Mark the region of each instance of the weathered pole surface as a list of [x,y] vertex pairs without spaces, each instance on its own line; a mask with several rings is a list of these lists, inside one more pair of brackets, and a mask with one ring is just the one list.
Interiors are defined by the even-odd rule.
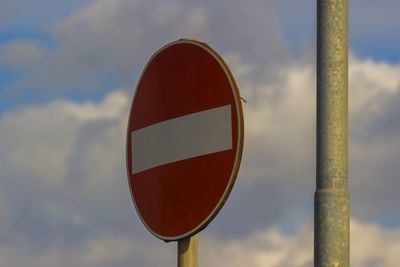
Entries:
[[197,235],[194,235],[194,236],[183,239],[178,241],[178,267],[198,267],[198,240]]
[[317,159],[314,228],[315,235],[314,244],[314,267],[349,267],[349,203],[348,180],[348,0],[317,0]]

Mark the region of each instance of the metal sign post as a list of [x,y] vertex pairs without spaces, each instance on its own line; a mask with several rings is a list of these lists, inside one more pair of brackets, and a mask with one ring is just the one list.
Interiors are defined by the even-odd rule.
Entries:
[[315,215],[314,220],[315,224],[314,255],[314,267],[349,267],[349,204],[348,181],[348,0],[317,0],[317,6],[317,172],[316,181],[317,189],[315,195]]
[[198,267],[198,239],[197,235],[193,235],[195,236],[190,237],[180,240],[178,240],[178,257],[177,261],[178,263],[177,267]]

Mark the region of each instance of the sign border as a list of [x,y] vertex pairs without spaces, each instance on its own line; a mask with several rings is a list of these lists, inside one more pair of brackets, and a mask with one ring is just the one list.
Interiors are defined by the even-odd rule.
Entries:
[[233,93],[236,107],[238,122],[238,128],[237,149],[234,163],[228,183],[222,196],[212,212],[199,224],[190,231],[179,236],[163,236],[156,233],[148,226],[142,217],[137,207],[135,199],[133,194],[128,163],[128,147],[126,146],[125,156],[126,158],[126,169],[130,193],[136,211],[145,228],[156,237],[167,242],[180,240],[194,235],[206,228],[211,221],[215,218],[224,205],[229,196],[237,177],[239,171],[243,149],[244,139],[244,119],[240,93],[232,73],[228,66],[220,55],[206,43],[191,39],[179,39],[179,40],[166,44],[154,53],[148,61],[139,78],[135,90],[131,103],[128,119],[126,139],[126,145],[128,142],[128,138],[130,137],[129,126],[132,110],[132,106],[141,80],[149,65],[158,54],[171,46],[179,44],[190,44],[195,45],[203,49],[215,59],[223,70],[228,80]]

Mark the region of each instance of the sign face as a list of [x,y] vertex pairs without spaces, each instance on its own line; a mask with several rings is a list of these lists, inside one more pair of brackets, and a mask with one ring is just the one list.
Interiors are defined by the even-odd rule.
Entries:
[[190,40],[180,40],[164,46],[150,59],[139,80],[131,107],[128,124],[126,154],[128,179],[134,204],[143,223],[149,231],[157,237],[166,241],[178,240],[195,234],[204,228],[214,218],[225,202],[232,188],[238,172],[243,146],[243,116],[239,93],[232,74],[220,56],[206,44]]

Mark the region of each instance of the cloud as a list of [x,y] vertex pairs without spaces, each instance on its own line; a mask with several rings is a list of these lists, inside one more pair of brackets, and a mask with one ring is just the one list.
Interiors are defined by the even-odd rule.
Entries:
[[[393,57],[397,62],[400,58],[397,48],[399,44],[400,40],[399,36],[395,34],[400,21],[395,11],[400,8],[400,3],[395,0],[386,0],[378,3],[372,0],[363,1],[357,0],[349,2],[350,14],[350,21],[349,25],[350,31],[350,38],[353,48],[357,54],[375,58],[383,58],[389,60]],[[370,17],[376,18],[371,21]]]
[[[241,87],[241,95],[249,101],[244,105],[245,125],[245,140],[243,157],[238,179],[231,197],[221,214],[221,221],[217,217],[214,228],[216,232],[229,235],[228,233],[245,234],[251,229],[259,229],[270,223],[283,222],[289,227],[293,226],[292,219],[296,218],[301,219],[305,216],[310,216],[310,211],[306,207],[311,205],[314,188],[314,164],[315,112],[314,72],[311,66],[301,67],[294,64],[280,69],[278,75],[268,83],[255,87],[251,85]],[[299,209],[307,211],[302,214],[296,213]],[[231,223],[226,225],[227,220]]]
[[28,106],[5,113],[0,119],[0,167],[1,171],[0,188],[0,256],[4,264],[10,266],[88,266],[137,266],[150,267],[173,262],[175,249],[173,244],[165,245],[157,239],[152,239],[136,215],[130,197],[125,170],[125,156],[124,151],[126,123],[130,101],[124,91],[115,91],[99,102],[76,103],[64,100],[57,100],[42,106]]
[[105,267],[110,266],[121,267],[136,266],[147,267],[167,265],[172,266],[176,256],[176,248],[172,244],[168,245],[158,242],[139,241],[122,237],[107,236],[96,239],[89,240],[85,243],[79,244],[75,244],[75,247],[48,247],[46,250],[39,252],[32,251],[32,248],[24,245],[16,246],[12,244],[0,244],[0,254],[3,264],[10,266],[19,266],[46,267],[55,266],[66,267],[70,266],[93,267]]
[[[77,104],[66,101],[55,101],[45,106],[31,106],[5,114],[0,120],[0,153],[1,185],[0,194],[5,200],[2,205],[6,211],[0,236],[7,240],[20,240],[30,244],[36,243],[37,248],[62,245],[76,242],[100,231],[108,224],[121,224],[116,218],[129,216],[129,195],[119,194],[126,187],[123,147],[128,100],[123,93],[118,92],[110,95],[100,103]],[[90,225],[101,216],[105,217],[97,224],[101,227],[90,230]],[[127,213],[123,209],[115,209],[116,203],[126,203]]]
[[350,69],[350,164],[350,180],[351,190],[354,195],[352,210],[362,218],[372,220],[376,218],[399,221],[400,214],[397,207],[399,202],[398,195],[393,189],[400,186],[398,176],[397,158],[399,158],[399,139],[400,129],[397,125],[398,104],[400,100],[400,79],[398,75],[400,69],[400,65],[391,65],[383,63],[376,63],[369,60],[361,60],[353,59]]
[[[155,1],[99,0],[51,27],[57,46],[51,51],[35,41],[16,41],[0,46],[0,61],[6,66],[29,73],[19,85],[20,91],[37,86],[42,94],[53,90],[55,95],[70,88],[97,92],[114,84],[132,87],[149,56],[161,45],[184,36],[205,40],[222,53],[233,69],[243,96],[249,103],[244,104],[245,120],[245,148],[241,169],[234,190],[222,211],[205,231],[202,246],[203,259],[209,266],[228,263],[233,266],[271,264],[278,266],[311,266],[312,231],[309,225],[299,226],[312,217],[312,205],[315,182],[315,69],[309,60],[291,60],[275,14],[279,8],[278,2],[246,1],[169,1],[161,3]],[[2,113],[0,119],[0,258],[10,266],[122,266],[157,266],[165,262],[172,266],[176,247],[151,238],[134,213],[126,181],[124,151],[127,116],[130,101],[125,89],[109,93],[97,102],[78,102],[59,99],[40,105],[23,106]],[[388,220],[397,228],[400,221],[398,187],[399,129],[397,121],[400,85],[399,66],[351,57],[350,64],[350,182],[353,222],[354,266],[394,266],[394,252],[398,247],[399,231],[382,228]]]
[[[358,56],[364,58],[372,58],[376,60],[383,60],[393,62],[399,62],[400,56],[398,48],[400,41],[399,35],[392,33],[396,33],[400,20],[397,11],[400,7],[400,3],[395,0],[383,0],[378,2],[373,0],[354,0],[348,1],[349,11],[349,46],[351,51]],[[276,11],[279,19],[279,24],[286,43],[290,48],[292,57],[302,57],[304,53],[315,53],[316,45],[316,41],[317,5],[315,1],[304,0],[296,1],[296,5],[302,8],[297,8],[293,5],[293,1],[287,0],[281,0]]]
[[[313,266],[313,230],[311,224],[305,224],[300,227],[295,235],[287,235],[282,233],[278,228],[272,227],[255,232],[242,239],[219,240],[209,236],[204,237],[200,236],[200,264],[211,267],[216,266],[248,266],[295,267],[309,267]],[[400,246],[400,231],[385,229],[375,224],[362,223],[356,220],[351,220],[351,246],[350,250],[351,254],[351,266],[358,267],[376,267],[381,266],[390,267],[394,267],[398,265],[397,252]]]
[[[0,167],[2,171],[0,183],[0,249],[12,263],[23,261],[7,251],[20,251],[39,263],[48,264],[81,261],[83,266],[101,266],[107,264],[125,266],[128,262],[142,262],[141,266],[152,266],[153,258],[143,252],[143,246],[160,246],[157,250],[163,251],[162,241],[148,242],[150,236],[134,213],[126,180],[124,153],[126,124],[130,99],[123,90],[112,92],[100,101],[79,103],[63,100],[56,100],[41,106],[27,106],[4,113],[0,120]],[[298,226],[311,218],[314,186],[315,94],[315,73],[312,66],[292,63],[278,70],[276,76],[265,84],[241,83],[242,95],[249,101],[245,106],[245,149],[241,170],[230,199],[217,217],[205,231],[205,235],[218,244],[226,242],[227,255],[234,252],[240,241],[249,242],[247,247],[237,249],[250,250],[256,241],[280,248],[278,255],[271,251],[264,255],[258,250],[255,264],[266,261],[293,266],[307,266],[309,262],[309,251],[298,246],[309,233],[301,228],[295,236]],[[352,167],[350,175],[352,214],[363,226],[361,219],[382,223],[379,218],[391,218],[395,225],[398,214],[393,213],[399,201],[396,158],[398,154],[397,128],[377,127],[384,121],[391,126],[400,82],[396,74],[399,66],[383,64],[352,58],[350,69],[350,163]],[[130,244],[137,249],[138,253],[127,256],[123,249],[108,257],[110,261],[92,256],[108,247],[121,247]],[[302,258],[302,263],[286,257],[290,248]],[[266,240],[260,240],[263,231],[268,231]],[[218,263],[210,251],[207,257]],[[376,226],[383,233],[392,231]],[[238,59],[238,67],[246,69],[242,64]],[[370,266],[378,263],[370,258]],[[266,250],[271,248],[264,244]]]
[[46,28],[47,25],[63,17],[65,17],[71,12],[81,7],[93,0],[80,0],[64,1],[56,3],[50,0],[38,0],[34,2],[27,0],[15,0],[11,2],[6,0],[0,0],[0,31],[6,32],[6,34],[13,30],[19,30],[24,29],[22,33],[27,33],[34,29],[41,28]]
[[[315,188],[315,73],[313,66],[301,64],[287,65],[272,79],[268,83],[255,87],[242,82],[241,93],[249,102],[244,104],[245,120],[245,149],[241,168],[235,189],[225,208],[214,224],[215,231],[219,233],[228,233],[245,234],[250,229],[261,229],[265,223],[274,223],[278,221],[285,227],[293,227],[292,219],[303,220],[308,216],[312,216],[313,195]],[[397,190],[400,186],[398,177],[399,139],[400,129],[397,122],[398,107],[400,92],[399,65],[379,63],[369,60],[361,60],[352,56],[349,71],[349,117],[350,121],[349,144],[349,180],[351,196],[351,210],[354,217],[365,220],[399,225],[400,215],[397,208],[399,201]],[[227,226],[224,221],[230,222]]]
[[[84,2],[87,6],[67,16],[63,14],[57,22],[54,18],[43,24],[52,45],[43,44],[38,40],[26,38],[22,40],[11,40],[0,46],[0,61],[3,67],[24,70],[24,74],[7,90],[25,92],[30,90],[52,96],[59,96],[71,91],[86,96],[92,96],[115,87],[132,88],[149,57],[162,45],[180,38],[195,38],[208,42],[228,59],[239,58],[244,65],[253,65],[252,71],[242,78],[258,85],[266,82],[275,74],[275,70],[291,61],[291,57],[301,58],[306,54],[308,63],[314,60],[314,42],[310,40],[315,38],[315,5],[308,1],[299,2],[303,9],[292,8],[290,1],[266,1],[253,0],[244,2],[240,0],[230,1],[225,0],[213,1],[183,1],[179,0],[157,1],[98,0]],[[378,7],[373,1],[363,2],[363,9],[357,8],[359,0],[350,5],[351,14],[350,19],[351,39],[356,54],[369,55],[364,51],[384,51],[392,48],[380,49],[380,45],[389,45],[396,47],[397,40],[387,29],[396,24],[397,18],[395,11],[398,4],[391,0],[379,1]],[[82,3],[63,4],[57,3],[55,8],[53,1],[43,0],[44,6],[51,6],[56,14],[60,13],[59,9],[76,10]],[[10,5],[7,1],[5,9],[17,10],[27,5],[26,1],[19,1]],[[384,13],[385,19],[374,20],[374,26],[364,20],[375,14],[380,18]],[[370,38],[378,34],[385,36],[379,44]]]
[[182,38],[193,38],[208,42],[219,51],[231,57],[239,57],[243,63],[248,62],[256,66],[250,74],[253,80],[265,80],[266,67],[273,71],[276,65],[288,60],[287,50],[279,31],[276,18],[273,11],[275,5],[273,1],[267,5],[257,0],[245,1],[209,1],[202,3],[195,1],[173,1],[161,2],[155,1],[99,0],[73,14],[66,19],[52,25],[51,33],[55,48],[49,49],[37,42],[28,40],[7,42],[0,50],[2,65],[27,72],[23,82],[14,85],[13,90],[17,87],[21,90],[32,89],[58,96],[64,90],[78,90],[94,93],[102,88],[113,86],[132,87],[148,59],[158,48],[167,43]]
[[295,236],[284,235],[278,228],[274,227],[259,230],[241,239],[219,240],[212,237],[205,236],[203,239],[200,235],[200,264],[207,266],[230,266],[234,267],[239,266],[265,266],[278,267],[282,266],[293,267],[301,267],[312,266],[313,256],[312,244],[313,238],[311,226],[307,225],[301,228]]

